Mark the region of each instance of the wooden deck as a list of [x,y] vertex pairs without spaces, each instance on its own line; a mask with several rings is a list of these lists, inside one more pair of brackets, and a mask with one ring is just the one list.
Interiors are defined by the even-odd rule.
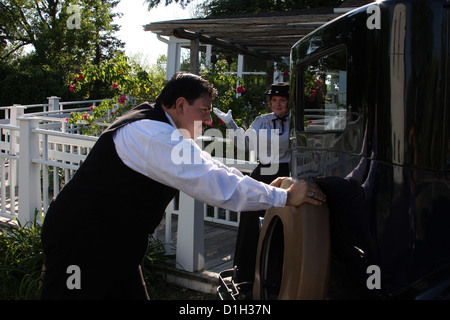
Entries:
[[[237,232],[238,228],[236,227],[215,223],[205,221],[204,229],[205,239],[205,255],[204,262],[205,266],[203,270],[193,273],[177,269],[174,264],[166,270],[168,281],[187,288],[196,290],[207,293],[214,293],[218,285],[218,276],[219,272],[233,268],[233,261]],[[175,254],[176,242],[177,220],[177,215],[172,215],[172,239],[170,247],[173,249],[167,254]],[[157,237],[163,242],[165,241],[165,221],[163,220],[156,230]]]

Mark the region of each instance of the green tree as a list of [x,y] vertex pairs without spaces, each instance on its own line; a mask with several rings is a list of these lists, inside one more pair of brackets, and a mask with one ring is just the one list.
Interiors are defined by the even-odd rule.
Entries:
[[316,8],[319,7],[333,7],[343,1],[341,0],[263,0],[212,0],[203,3],[202,8],[205,16],[221,16],[237,14],[249,14],[296,10]]
[[[182,8],[185,8],[188,4],[192,2],[194,0],[165,0],[164,2],[166,6],[174,2],[175,3],[179,4]],[[148,3],[148,10],[150,10],[160,5],[161,4],[161,0],[146,0],[144,1]]]
[[[4,61],[19,49],[27,45],[32,45],[39,64],[54,67],[64,66],[68,67],[76,61],[83,62],[94,58],[100,60],[111,57],[111,51],[118,48],[123,48],[124,44],[114,37],[113,33],[118,30],[118,26],[113,23],[113,19],[120,14],[112,13],[112,9],[120,2],[116,0],[75,0],[69,1],[47,0],[36,1],[32,0],[0,0],[0,23],[1,27],[0,40],[0,60]],[[71,25],[72,20],[79,18],[79,25]]]
[[[220,16],[242,14],[250,14],[283,11],[307,9],[322,7],[334,7],[341,3],[344,0],[210,0],[199,4],[200,10],[199,9],[200,15],[207,17],[214,16]],[[194,0],[165,0],[165,5],[176,3],[180,4],[184,8]],[[145,0],[148,4],[148,9],[150,10],[161,4],[161,0]]]
[[[0,0],[0,71],[2,75],[0,82],[2,89],[0,96],[0,105],[6,105],[14,103],[34,103],[45,100],[49,95],[57,95],[63,98],[77,98],[76,94],[68,96],[69,92],[65,86],[67,74],[79,71],[82,65],[91,62],[98,64],[113,57],[117,51],[121,51],[125,44],[113,35],[120,28],[112,21],[121,14],[112,13],[112,9],[120,2],[116,0],[72,0],[68,1],[52,0]],[[22,52],[25,45],[32,49],[26,53]],[[78,19],[79,25],[74,24]]]

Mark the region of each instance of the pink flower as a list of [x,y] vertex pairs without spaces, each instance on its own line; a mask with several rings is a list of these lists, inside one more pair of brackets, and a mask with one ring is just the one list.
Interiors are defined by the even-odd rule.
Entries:
[[310,95],[310,96],[314,97],[316,94],[316,90],[314,89],[312,89]]
[[238,86],[236,89],[237,93],[242,94],[240,93],[244,93],[246,89],[243,87]]
[[125,104],[126,102],[126,98],[123,94],[119,99],[118,102],[121,104]]
[[309,124],[312,124],[313,122],[313,120],[309,120]]
[[70,85],[70,91],[72,92],[76,91],[73,89],[75,89],[75,85]]
[[117,83],[113,83],[112,86],[113,89],[117,89],[118,88],[118,84]]
[[68,117],[66,117],[65,120],[67,123],[69,121]]
[[94,108],[94,106],[90,106],[90,110],[91,112]]
[[88,118],[88,114],[85,112],[83,116],[84,119],[86,120]]

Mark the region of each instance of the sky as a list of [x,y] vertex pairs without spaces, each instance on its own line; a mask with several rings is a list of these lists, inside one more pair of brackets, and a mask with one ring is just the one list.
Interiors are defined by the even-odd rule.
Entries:
[[147,7],[143,0],[121,0],[115,11],[123,13],[123,16],[114,22],[121,26],[120,31],[116,33],[116,36],[125,43],[125,51],[128,56],[139,55],[142,62],[150,65],[155,64],[158,57],[163,54],[167,56],[167,44],[158,40],[156,34],[149,31],[145,32],[142,26],[152,22],[181,19],[187,19],[192,18],[192,9],[189,7],[183,10],[178,4],[173,3],[164,7],[164,1],[157,7],[148,12]]

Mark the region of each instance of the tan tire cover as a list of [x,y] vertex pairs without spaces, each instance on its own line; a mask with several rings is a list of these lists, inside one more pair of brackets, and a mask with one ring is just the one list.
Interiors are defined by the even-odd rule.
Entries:
[[261,283],[265,280],[261,276],[261,266],[263,246],[272,220],[282,219],[284,238],[284,252],[280,290],[278,296],[278,300],[315,300],[327,298],[330,263],[330,247],[329,214],[327,205],[316,206],[306,203],[299,207],[270,208],[266,212],[259,239],[253,293],[253,298],[258,300],[263,298],[261,292]]

